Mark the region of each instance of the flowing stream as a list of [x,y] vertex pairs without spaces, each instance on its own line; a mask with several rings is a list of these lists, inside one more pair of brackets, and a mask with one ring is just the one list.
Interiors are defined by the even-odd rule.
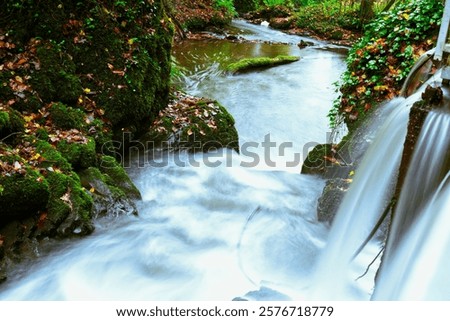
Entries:
[[[365,276],[355,281],[356,276],[362,275],[381,247],[376,241],[371,242],[350,266],[348,262],[355,249],[370,229],[389,193],[401,153],[401,145],[406,129],[408,100],[396,101],[385,107],[393,109],[389,120],[375,139],[367,161],[363,161],[347,200],[345,200],[331,232],[328,225],[317,221],[316,204],[325,183],[318,177],[299,174],[303,158],[316,142],[325,142],[328,130],[326,115],[336,94],[333,85],[345,68],[343,48],[316,41],[309,47],[300,50],[296,43],[305,38],[289,35],[261,26],[236,21],[228,32],[255,41],[238,43],[223,39],[184,42],[174,48],[174,55],[184,70],[183,84],[187,93],[216,99],[225,106],[235,118],[240,137],[241,155],[229,150],[220,150],[213,154],[147,151],[130,158],[128,171],[144,197],[139,204],[139,217],[102,218],[96,221],[96,232],[82,240],[62,242],[30,266],[23,266],[0,289],[0,300],[227,300],[239,297],[250,300],[283,300],[318,299],[367,300],[371,297],[377,264],[373,265]],[[230,75],[223,72],[223,66],[232,61],[248,56],[275,56],[281,54],[299,55],[301,59],[295,63],[239,75]],[[436,199],[430,206],[448,201],[448,188],[441,187]],[[361,214],[363,210],[370,212],[366,221]]]
[[[82,240],[66,242],[44,256],[33,267],[26,267],[0,289],[0,299],[72,300],[77,299],[170,300],[228,300],[245,295],[249,299],[299,299],[306,295],[304,291],[318,254],[326,239],[329,227],[316,221],[316,202],[325,183],[320,178],[299,174],[305,150],[327,139],[328,128],[326,115],[336,94],[333,85],[345,68],[343,49],[312,40],[314,45],[302,50],[296,45],[303,37],[292,36],[264,27],[236,21],[229,33],[240,35],[255,42],[237,43],[226,40],[188,41],[174,48],[174,56],[185,69],[184,85],[188,93],[216,99],[225,106],[235,118],[241,146],[247,142],[256,144],[247,156],[226,150],[210,161],[220,161],[218,166],[208,166],[204,154],[169,153],[137,155],[132,159],[129,173],[144,197],[139,206],[140,217],[107,218],[97,221],[95,234]],[[226,63],[250,56],[275,56],[280,54],[298,55],[302,59],[291,64],[240,75],[229,75],[220,70]],[[240,166],[252,156],[260,159],[251,166]],[[268,138],[277,146],[268,150],[261,144]],[[281,143],[289,143],[282,154],[278,149]]]

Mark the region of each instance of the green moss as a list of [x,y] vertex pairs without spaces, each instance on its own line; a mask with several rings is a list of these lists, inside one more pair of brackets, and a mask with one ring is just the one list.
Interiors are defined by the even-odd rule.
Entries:
[[3,190],[0,194],[0,205],[1,211],[0,218],[0,222],[4,222],[13,219],[18,219],[32,215],[45,208],[49,197],[49,184],[39,172],[28,168],[25,175],[15,174],[8,176],[0,176],[0,184]]
[[46,43],[38,47],[37,51],[37,55],[40,61],[41,65],[39,70],[35,72],[30,80],[33,89],[37,91],[41,99],[47,102],[54,101],[60,101],[69,103],[76,101],[78,97],[82,94],[83,90],[80,79],[75,74],[76,67],[70,56],[61,50],[57,45]]
[[181,125],[177,120],[176,124],[173,117],[163,116],[158,122],[158,130],[152,130],[143,139],[147,141],[151,141],[164,147],[168,147],[169,141],[171,147],[182,148],[187,148],[192,152],[207,151],[211,148],[230,148],[239,151],[238,133],[235,127],[235,123],[234,119],[223,106],[216,101],[209,101],[199,100],[196,105],[183,109],[178,117],[190,119]]
[[76,213],[83,221],[89,221],[91,209],[93,202],[91,198],[82,187],[78,175],[72,172],[67,175],[65,173],[49,172],[47,178],[50,188],[50,195],[47,208],[48,213],[47,217],[49,221],[45,227],[41,229],[50,229],[55,230],[60,224],[66,220],[70,213]]
[[0,111],[0,132],[4,130],[5,128],[9,127],[10,122],[9,113],[5,111]]
[[60,169],[65,172],[71,172],[72,168],[71,164],[61,154],[56,148],[47,142],[42,140],[38,140],[34,142],[37,152],[44,158],[44,162],[40,165],[45,168],[51,167]]
[[283,64],[291,63],[299,60],[301,58],[294,56],[283,56],[281,55],[273,58],[265,57],[245,58],[237,62],[231,64],[227,66],[227,70],[233,73],[243,72],[248,71],[253,69],[266,68],[275,66]]
[[115,186],[122,190],[127,196],[136,199],[141,199],[141,195],[139,191],[133,183],[124,169],[116,160],[116,159],[110,156],[102,156],[99,167],[101,172],[104,174],[104,179],[105,183],[111,186]]
[[63,140],[58,143],[57,148],[60,153],[72,166],[76,170],[90,167],[96,165],[96,155],[95,140],[92,138],[88,138],[88,142],[86,144],[82,143],[69,143]]
[[44,128],[38,128],[40,129],[36,130],[35,136],[42,140],[47,141],[49,137],[49,135],[46,129]]
[[327,166],[332,165],[325,157],[332,157],[332,144],[319,144],[313,148],[313,150],[308,153],[308,155],[303,164],[301,173],[306,174],[313,174],[320,173],[324,172]]
[[106,175],[101,173],[98,168],[90,167],[90,168],[83,170],[80,174],[81,183],[84,188],[89,189],[94,186],[94,192],[102,195],[103,196],[111,196],[115,200],[122,198],[127,197],[126,193],[120,188],[112,184],[111,179]]
[[[12,134],[16,133],[20,133],[24,131],[24,121],[22,115],[14,109],[10,109],[7,111],[0,111],[0,140]],[[15,137],[10,137],[13,138]]]
[[73,108],[62,103],[54,103],[49,110],[54,125],[55,125],[62,129],[72,129],[72,128],[80,130],[84,127],[84,121],[85,113],[77,108]]

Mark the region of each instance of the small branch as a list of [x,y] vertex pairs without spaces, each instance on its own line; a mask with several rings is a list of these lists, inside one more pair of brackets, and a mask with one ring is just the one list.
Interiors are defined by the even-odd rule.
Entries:
[[370,263],[367,267],[364,273],[358,277],[358,278],[354,280],[357,281],[363,277],[367,274],[370,268],[381,254],[383,251],[385,247],[383,245],[380,250],[376,256]]

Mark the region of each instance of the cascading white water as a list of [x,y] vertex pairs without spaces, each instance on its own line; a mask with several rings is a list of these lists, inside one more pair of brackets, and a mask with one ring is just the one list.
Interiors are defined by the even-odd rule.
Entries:
[[446,159],[445,155],[450,148],[450,118],[448,114],[443,112],[430,112],[424,124],[419,137],[399,199],[389,236],[389,241],[386,248],[385,260],[389,260],[389,256],[393,252],[400,239],[421,212],[425,204],[434,193],[445,171]]
[[[229,150],[229,155],[213,159],[222,161],[222,166],[214,168],[206,166],[201,160],[205,155],[178,154],[178,161],[168,160],[167,166],[137,168],[131,173],[143,195],[139,217],[123,217],[111,222],[111,218],[97,222],[97,230],[91,237],[67,245],[45,258],[28,272],[26,277],[19,277],[0,292],[0,299],[29,300],[93,300],[97,299],[142,300],[229,300],[265,285],[273,289],[272,300],[277,298],[275,290],[281,290],[292,299],[299,299],[302,282],[310,273],[327,231],[326,226],[315,221],[315,200],[323,187],[323,181],[317,178],[282,172],[272,172],[246,169],[238,166],[239,156]],[[189,165],[192,156],[203,165],[199,167]],[[250,214],[259,207],[260,211],[247,222]],[[231,166],[226,166],[227,161],[236,162]],[[180,160],[186,163],[185,167],[179,166]],[[256,299],[260,295],[256,292],[252,297]]]
[[[335,218],[328,238],[327,245],[322,254],[311,288],[312,297],[316,299],[343,299],[354,298],[367,299],[371,293],[361,293],[358,289],[358,285],[353,281],[360,275],[364,273],[365,268],[356,262],[351,262],[354,253],[369,234],[390,198],[395,183],[395,179],[402,153],[401,147],[406,136],[408,116],[407,100],[397,100],[392,102],[394,109],[384,125],[379,130],[378,134],[366,153],[363,160],[357,170],[352,184],[343,201]],[[374,280],[370,274],[367,278]]]
[[[334,221],[324,250],[319,261],[312,283],[310,297],[317,299],[339,299],[354,298],[369,299],[372,291],[360,292],[360,284],[365,280],[373,285],[374,275],[379,264],[374,264],[365,278],[360,280],[359,277],[367,272],[365,266],[358,261],[364,258],[367,263],[367,254],[376,257],[382,246],[373,241],[366,246],[368,254],[361,253],[354,260],[354,255],[368,236],[391,199],[397,178],[407,128],[409,109],[415,101],[419,100],[421,94],[429,84],[440,84],[439,72],[432,77],[413,95],[402,101],[396,100],[390,102],[386,107],[393,107],[393,112],[385,125],[381,128],[357,170],[352,184],[341,205]],[[448,120],[441,119],[442,123],[431,126],[427,123],[424,127],[425,133],[429,130],[433,131],[435,141],[428,145],[424,142],[424,147],[427,151],[428,168],[414,169],[411,175],[416,175],[416,171],[424,170],[423,179],[431,179],[435,173],[442,174],[442,161],[434,160],[432,150],[436,148],[443,151],[448,151],[448,133]],[[417,200],[408,199],[410,204],[417,207]],[[436,187],[440,182],[426,183]],[[404,194],[408,195],[412,192],[407,190]],[[422,190],[423,184],[419,186],[418,190]],[[369,289],[366,284],[363,289]],[[419,193],[430,193],[423,191]]]
[[450,235],[449,231],[450,221],[450,193],[449,174],[442,183],[422,210],[420,216],[402,240],[397,250],[393,255],[388,266],[381,271],[377,284],[377,289],[373,296],[374,300],[450,300],[450,285],[448,274],[450,267],[450,258],[448,254],[450,250]]
[[411,300],[423,299],[446,300],[450,299],[450,285],[448,281],[447,272],[450,267],[450,261],[446,254],[450,249],[449,229],[450,215],[450,195],[449,172],[441,183],[442,178],[448,170],[448,154],[450,150],[450,114],[440,111],[431,111],[424,124],[415,149],[402,190],[388,239],[383,265],[374,295],[374,299],[386,300],[391,299],[407,299]]

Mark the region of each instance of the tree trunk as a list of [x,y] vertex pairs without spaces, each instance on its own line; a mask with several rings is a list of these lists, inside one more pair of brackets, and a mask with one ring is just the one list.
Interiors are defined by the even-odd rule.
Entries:
[[390,0],[387,4],[383,10],[384,11],[388,11],[393,5],[396,1],[397,0]]
[[361,1],[360,14],[360,18],[362,23],[365,23],[373,18],[374,14],[373,8],[374,0],[363,0]]

